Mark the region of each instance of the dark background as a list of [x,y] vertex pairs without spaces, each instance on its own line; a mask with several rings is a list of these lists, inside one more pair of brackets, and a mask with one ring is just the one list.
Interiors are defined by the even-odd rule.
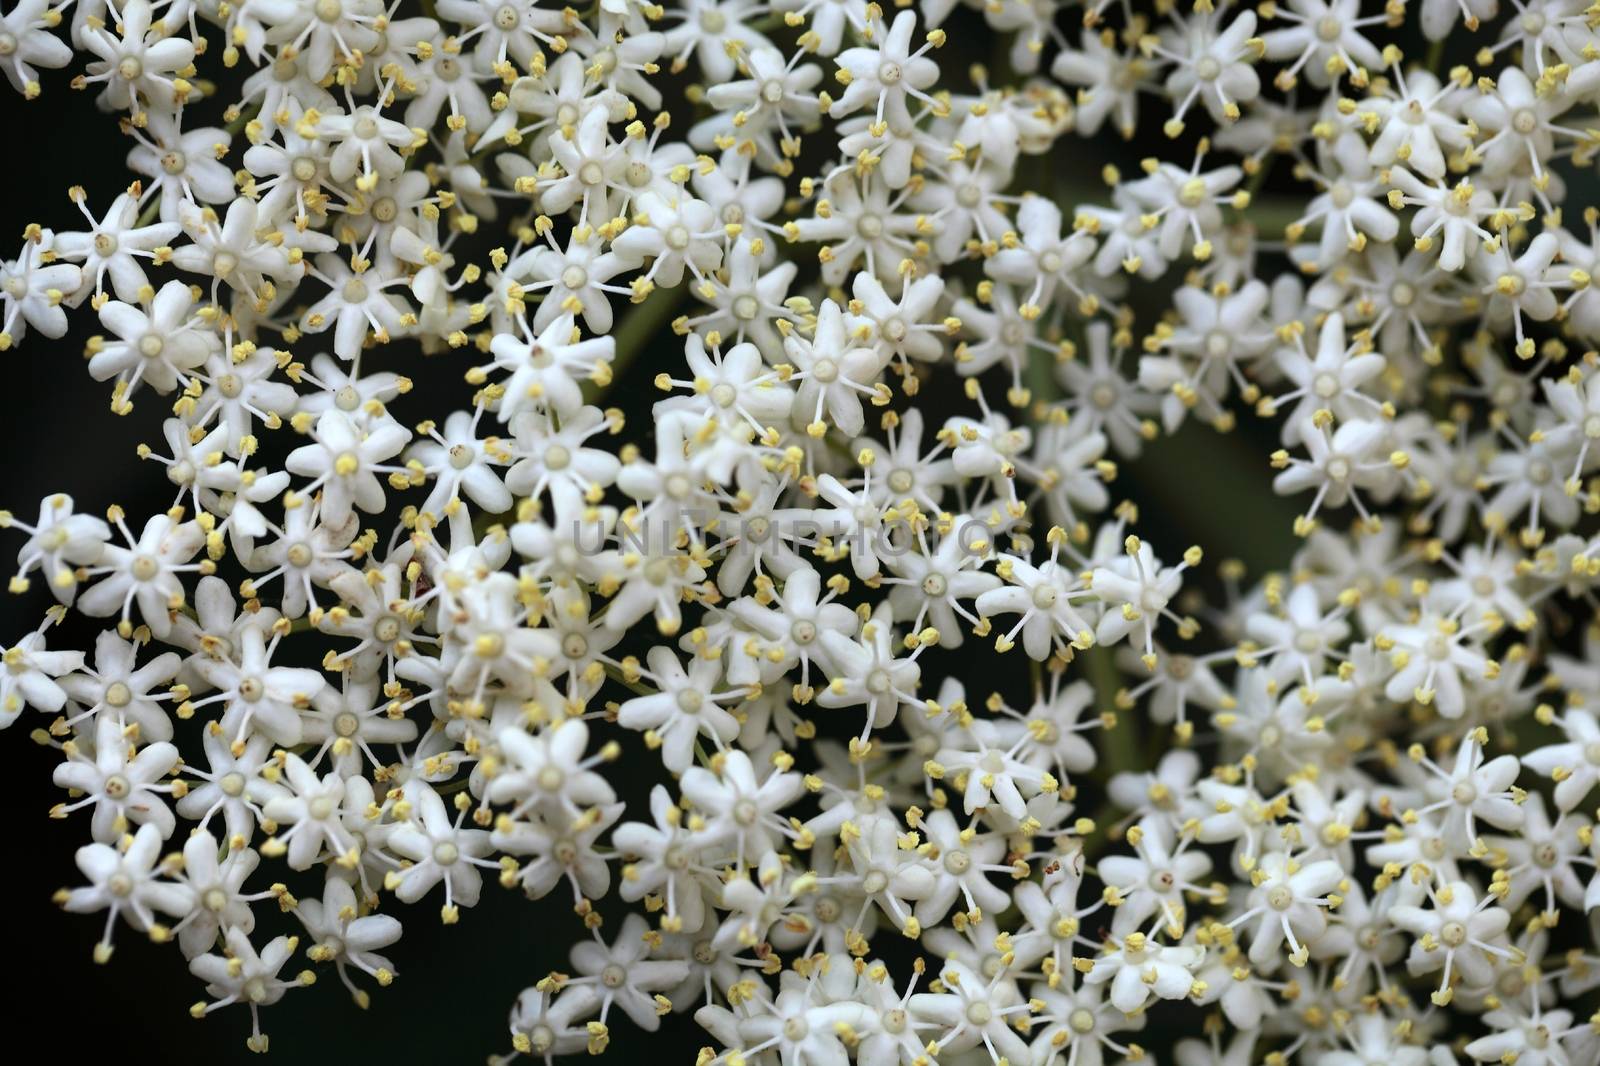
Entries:
[[[245,1049],[248,1012],[235,1006],[194,1022],[186,1012],[203,993],[175,945],[155,946],[126,926],[118,928],[112,962],[98,967],[90,959],[104,916],[66,915],[49,902],[52,891],[80,883],[72,853],[88,839],[86,815],[54,823],[45,814],[63,795],[49,780],[60,755],[27,739],[43,719],[31,713],[0,737],[9,771],[4,778],[9,844],[0,871],[12,964],[0,968],[0,1017],[20,1035],[32,1018],[61,1020],[64,1006],[91,1032],[54,1031],[67,1061],[88,1058],[112,1032],[121,1062],[257,1062]],[[317,986],[294,990],[262,1016],[276,1062],[475,1063],[511,1049],[505,1018],[517,993],[553,969],[566,968],[568,947],[586,934],[570,907],[567,885],[534,904],[489,879],[481,903],[452,928],[439,925],[436,898],[410,908],[385,899],[407,931],[389,953],[400,975],[388,990],[357,978],[373,994],[370,1011],[356,1009],[330,967],[320,967]],[[172,503],[164,477],[134,456],[139,441],[157,442],[167,404],[145,392],[125,419],[108,411],[110,384],[90,381],[83,364],[83,342],[96,326],[92,309],[74,311],[69,337],[52,342],[32,333],[13,351],[0,354],[13,384],[0,392],[0,505],[31,521],[43,494],[68,491],[84,512],[101,513],[113,502],[126,506],[133,526]],[[1231,554],[1249,557],[1254,571],[1285,565],[1295,543],[1288,527],[1296,506],[1272,496],[1268,485],[1272,430],[1247,418],[1238,433],[1222,436],[1199,424],[1148,448],[1139,462],[1124,462],[1114,491],[1141,503],[1141,530],[1171,559],[1191,542],[1205,547],[1209,564]],[[14,257],[29,222],[61,230],[82,228],[83,220],[66,195],[68,185],[82,185],[97,216],[130,181],[124,159],[129,143],[89,96],[69,89],[72,70],[43,72],[43,97],[31,102],[0,89],[0,113],[11,149],[4,164],[9,194],[0,206],[0,256]],[[660,1034],[642,1035],[614,1011],[610,1062],[630,1063],[651,1056],[688,1064],[708,1038],[685,1013],[668,1017]],[[1151,149],[1174,161],[1187,159],[1188,145],[1128,145],[1107,135],[1087,146],[1069,134],[1048,161],[1026,161],[1073,176],[1066,159],[1092,152],[1075,182],[1077,189],[1097,189],[1100,163],[1113,158],[1126,167]],[[39,583],[30,595],[0,600],[0,646],[36,626],[49,600]],[[453,406],[470,403],[457,362],[442,373],[412,352],[396,350],[397,370],[450,383]],[[605,399],[629,410],[631,440],[646,432],[654,389],[624,385]],[[969,407],[946,366],[917,400],[931,411]],[[957,34],[979,28],[961,11],[949,27],[956,46],[980,54],[991,42],[1002,55],[1009,41]],[[298,923],[260,904],[257,946],[265,931],[299,932]],[[637,818],[651,778],[641,775],[619,789]],[[398,416],[408,425],[433,414],[418,389]],[[626,907],[614,898],[599,903],[611,935]],[[678,358],[670,333],[646,354],[653,362]],[[288,871],[269,862],[250,883],[256,890]],[[303,362],[327,345],[314,336],[294,348]],[[940,59],[957,84],[964,65],[947,51]],[[1146,734],[1137,743],[1154,758],[1166,741]],[[372,369],[390,368],[390,352],[368,355]],[[286,976],[310,964],[302,953],[285,968]],[[7,556],[21,541],[0,537],[0,556]],[[661,367],[633,368],[641,385]],[[1019,169],[1017,187],[1027,186],[1037,170]],[[1013,660],[1010,681],[1025,677],[1021,660]],[[215,124],[217,115],[201,111],[194,124]],[[1192,1008],[1177,1017],[1199,1021]]]

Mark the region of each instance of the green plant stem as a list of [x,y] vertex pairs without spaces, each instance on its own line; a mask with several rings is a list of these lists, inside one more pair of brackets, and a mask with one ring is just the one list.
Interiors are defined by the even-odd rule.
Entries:
[[619,328],[615,329],[611,335],[615,342],[615,353],[611,366],[611,383],[596,392],[596,398],[603,397],[628,370],[643,348],[649,345],[653,336],[669,324],[678,308],[687,300],[689,281],[676,287],[653,293],[640,304],[631,305]]
[[[1094,688],[1097,708],[1101,711],[1116,711],[1116,697],[1123,684],[1114,660],[1114,652],[1109,648],[1098,646],[1078,654],[1084,665],[1084,674]],[[1119,714],[1116,725],[1103,731],[1105,742],[1102,747],[1104,758],[1096,770],[1107,780],[1117,773],[1137,768],[1141,763],[1131,718]]]
[[604,668],[607,676],[638,696],[646,696],[655,695],[655,692],[636,681],[627,680],[620,669],[606,664]]

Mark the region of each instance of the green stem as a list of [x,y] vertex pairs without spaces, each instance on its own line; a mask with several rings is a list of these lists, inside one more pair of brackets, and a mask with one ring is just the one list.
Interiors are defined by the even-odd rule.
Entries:
[[1443,77],[1443,73],[1441,65],[1443,58],[1446,43],[1446,39],[1442,37],[1431,43],[1425,63],[1424,69],[1431,71],[1439,71]]
[[259,115],[260,109],[259,105],[255,105],[236,115],[224,127],[225,131],[231,134],[236,134],[243,131],[245,127]]
[[602,397],[614,386],[656,334],[671,322],[675,313],[687,300],[689,281],[672,288],[654,292],[641,303],[633,306],[623,319],[620,328],[614,329],[611,335],[615,342],[615,353],[611,366],[611,382],[597,391],[596,398]]
[[1277,158],[1276,153],[1269,152],[1261,162],[1256,171],[1250,178],[1245,190],[1250,196],[1253,205],[1257,194],[1264,184],[1272,168],[1272,164]]
[[1113,650],[1098,646],[1078,654],[1084,665],[1084,672],[1095,690],[1096,702],[1100,710],[1117,713],[1116,725],[1104,730],[1103,758],[1096,770],[1107,780],[1117,773],[1139,768],[1138,741],[1134,733],[1134,724],[1130,718],[1116,711],[1116,696],[1123,686],[1120,674],[1115,664]]
[[1054,373],[1055,353],[1035,348],[1031,350],[1023,381],[1033,403],[1048,403],[1060,399],[1061,395]]

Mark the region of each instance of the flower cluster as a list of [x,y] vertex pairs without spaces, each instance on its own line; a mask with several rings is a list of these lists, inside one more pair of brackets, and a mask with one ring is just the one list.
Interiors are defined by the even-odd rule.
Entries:
[[[889,10],[862,0],[604,0],[582,10],[519,0],[16,0],[0,21],[0,66],[23,99],[61,67],[127,135],[130,185],[107,205],[80,189],[0,267],[0,348],[41,347],[88,323],[87,369],[118,414],[159,407],[161,438],[138,447],[170,486],[171,509],[143,517],[58,494],[0,523],[23,538],[11,592],[56,602],[2,655],[0,727],[26,717],[58,756],[56,809],[86,840],[59,905],[103,920],[99,964],[126,930],[175,946],[204,990],[192,1014],[243,1005],[261,1052],[260,1010],[331,972],[361,1006],[407,965],[401,921],[468,922],[485,885],[571,900],[571,954],[514,1000],[509,1046],[538,1060],[605,1050],[618,1023],[653,1031],[678,1011],[705,1030],[699,1066],[1095,1066],[1108,1059],[1243,1063],[1573,1066],[1600,1061],[1600,922],[1600,848],[1589,813],[1600,800],[1600,480],[1600,205],[1583,206],[1600,142],[1600,19],[1584,0],[1288,0],[1268,4],[922,0]],[[1294,559],[1213,565],[1176,521],[1143,526],[1117,475],[1191,420],[1208,436],[1261,426],[1277,449],[1248,474],[1299,508]],[[995,68],[940,69],[976,27],[1004,42]],[[424,393],[396,369],[412,347],[445,374]],[[621,392],[659,389],[642,431]],[[1118,164],[1117,132],[1149,155]],[[1027,671],[993,693],[997,664]]]

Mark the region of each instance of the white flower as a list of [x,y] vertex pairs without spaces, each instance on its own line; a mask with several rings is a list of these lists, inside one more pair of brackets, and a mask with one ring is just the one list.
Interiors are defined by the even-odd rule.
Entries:
[[571,415],[583,405],[579,379],[602,374],[602,369],[615,355],[615,340],[609,336],[580,340],[571,313],[552,318],[536,337],[524,328],[522,341],[507,333],[497,333],[491,345],[494,368],[509,370],[512,376],[504,383],[504,399],[499,409],[501,420],[509,422],[521,411],[546,407],[562,415]]
[[1496,895],[1488,894],[1479,899],[1471,886],[1462,881],[1455,881],[1434,889],[1432,885],[1426,885],[1429,907],[1418,905],[1398,905],[1389,912],[1394,924],[1418,938],[1413,944],[1407,966],[1414,973],[1429,973],[1444,967],[1446,974],[1432,997],[1434,1004],[1442,1006],[1451,1002],[1454,990],[1448,978],[1452,969],[1471,985],[1482,985],[1492,980],[1493,969],[1498,960],[1513,958],[1510,951],[1495,944],[1505,931],[1511,916],[1497,904]]
[[719,751],[737,736],[739,722],[720,704],[740,701],[747,695],[743,689],[713,692],[723,670],[717,660],[695,659],[686,671],[669,649],[658,645],[649,652],[646,678],[661,690],[656,694],[629,699],[620,706],[616,721],[625,728],[646,730],[648,744],[654,739],[662,745],[663,764],[674,773],[681,773],[693,763],[695,743],[703,735]]
[[903,10],[886,29],[880,20],[869,23],[875,37],[874,46],[845,49],[835,59],[841,69],[848,74],[843,94],[830,106],[829,113],[836,119],[863,108],[871,108],[877,120],[902,125],[909,123],[908,97],[932,105],[932,100],[925,92],[938,78],[938,65],[924,53],[944,43],[943,31],[934,31],[920,48],[913,51],[911,39],[916,27],[916,14]]
[[383,510],[385,497],[377,474],[396,470],[382,463],[401,451],[411,434],[392,420],[362,432],[342,410],[328,410],[318,419],[312,434],[315,443],[296,448],[285,461],[285,468],[291,472],[314,479],[305,491],[321,488],[323,521],[340,525],[354,508],[370,512]]
[[612,787],[592,767],[616,755],[609,749],[584,759],[590,733],[581,719],[568,718],[533,736],[517,728],[504,729],[495,739],[503,760],[491,777],[485,794],[492,803],[512,803],[512,819],[529,811],[546,810],[556,814],[578,815],[586,807],[611,804],[616,799]]
[[0,264],[0,351],[6,351],[25,337],[27,327],[31,327],[48,339],[60,338],[67,332],[67,318],[61,302],[81,288],[83,273],[75,264],[49,262],[43,258],[44,246],[50,237],[33,226],[16,260]]
[[796,330],[787,330],[782,348],[798,371],[793,377],[800,382],[795,397],[794,417],[806,420],[807,433],[821,438],[831,426],[850,437],[861,432],[864,425],[863,395],[876,403],[883,395],[877,380],[883,367],[883,360],[874,348],[852,344],[842,309],[831,300],[823,301],[809,339]]
[[458,812],[453,820],[438,793],[420,779],[408,782],[394,814],[404,822],[387,840],[388,848],[411,863],[386,876],[385,884],[402,902],[415,903],[442,881],[444,888],[444,902],[441,914],[447,924],[456,922],[458,906],[472,907],[478,902],[482,878],[478,866],[496,869],[497,865],[484,858],[491,850],[490,834],[483,829],[465,828],[461,825],[470,804],[457,803]]
[[49,0],[21,0],[0,19],[0,28],[13,43],[4,61],[0,64],[13,88],[31,101],[42,91],[35,66],[54,69],[66,66],[72,61],[72,50],[51,33],[58,23],[58,17],[54,9],[49,9]]
[[824,708],[866,707],[867,715],[861,734],[863,738],[874,729],[887,726],[893,722],[901,705],[920,705],[916,692],[922,675],[915,654],[897,657],[891,606],[884,602],[862,626],[859,639],[834,630],[824,630],[821,636],[822,646],[831,660],[834,673],[817,697],[818,704]]
[[311,984],[315,975],[304,970],[295,982],[278,977],[279,972],[296,950],[298,938],[281,936],[272,940],[258,953],[242,930],[231,929],[225,939],[227,955],[208,954],[190,961],[190,971],[206,985],[206,992],[213,1000],[196,1002],[189,1013],[200,1018],[213,1010],[242,1002],[249,1006],[252,1018],[252,1034],[246,1044],[252,1051],[266,1052],[269,1039],[260,1031],[259,1008],[278,1002],[288,989]]
[[374,977],[381,986],[393,981],[396,972],[387,958],[376,951],[398,941],[402,931],[401,923],[391,915],[360,914],[357,899],[350,883],[332,871],[326,880],[322,898],[301,899],[294,912],[313,942],[307,950],[307,956],[318,962],[333,961],[341,980],[351,991],[358,1004],[367,1005],[368,994],[354,987],[347,970],[353,967]]
[[157,940],[165,940],[171,932],[158,918],[159,914],[178,919],[188,914],[196,902],[188,885],[162,877],[169,871],[163,866],[157,867],[164,839],[155,826],[145,825],[127,839],[123,849],[99,842],[85,845],[76,851],[76,865],[91,885],[58,893],[56,900],[64,909],[78,914],[109,910],[105,937],[94,946],[95,961],[107,963],[112,955],[111,931],[118,917]]
[[191,242],[174,250],[170,261],[179,269],[211,277],[211,300],[216,304],[220,284],[225,282],[234,290],[253,299],[260,308],[269,302],[275,291],[274,282],[287,280],[299,273],[300,267],[279,244],[263,239],[258,231],[259,215],[257,205],[241,196],[230,203],[220,224],[211,206],[197,209],[190,205],[179,215]]
[[1161,999],[1183,999],[1193,994],[1195,981],[1193,971],[1204,958],[1205,950],[1201,947],[1160,945],[1137,931],[1119,941],[1109,941],[1082,980],[1090,986],[1110,982],[1109,1002],[1125,1014],[1132,1014],[1140,1010],[1153,995]]
[[1051,550],[1049,559],[1038,567],[1017,556],[1001,555],[998,573],[1008,585],[984,593],[976,599],[975,606],[980,615],[1016,614],[1021,616],[1009,632],[996,638],[996,650],[1004,651],[1014,647],[1014,637],[1021,632],[1025,651],[1031,658],[1042,661],[1070,646],[1087,647],[1093,643],[1093,628],[1071,604],[1073,598],[1085,598],[1090,592],[1080,584],[1079,576],[1057,561],[1063,536],[1056,529],[1050,538]]
[[612,1005],[619,1007],[635,1025],[647,1031],[655,1031],[661,1022],[656,994],[677,984],[688,974],[688,964],[680,960],[649,958],[650,948],[644,918],[631,913],[618,930],[615,939],[609,948],[597,939],[593,942],[581,942],[573,947],[571,954],[572,965],[577,974],[573,984],[593,983],[600,997],[600,1019],[603,1026]]
[[1236,924],[1256,920],[1250,938],[1249,959],[1255,966],[1268,968],[1286,944],[1290,962],[1297,966],[1305,966],[1308,953],[1306,945],[1320,939],[1327,925],[1326,909],[1334,903],[1334,892],[1348,876],[1337,861],[1326,859],[1312,861],[1274,850],[1261,857],[1251,874],[1253,886],[1245,912],[1232,921]]
[[778,812],[795,800],[805,788],[799,774],[778,770],[758,782],[754,765],[746,753],[735,749],[715,759],[710,770],[698,766],[690,767],[681,777],[683,797],[692,804],[706,823],[702,839],[707,844],[732,845],[735,854],[742,862],[748,857],[771,849],[777,837],[790,831],[787,824],[778,817]]
[[1096,643],[1111,644],[1121,639],[1142,621],[1144,653],[1147,663],[1155,657],[1153,635],[1157,620],[1164,616],[1177,622],[1182,633],[1193,628],[1188,621],[1178,618],[1167,606],[1180,590],[1183,570],[1200,562],[1201,554],[1197,547],[1185,552],[1183,563],[1173,567],[1162,567],[1148,543],[1130,535],[1125,542],[1126,554],[1093,571],[1089,582],[1092,593],[1110,608],[1102,615],[1095,634]]
[[1275,83],[1285,90],[1293,87],[1297,75],[1303,71],[1313,86],[1324,87],[1350,70],[1381,70],[1385,65],[1380,51],[1362,34],[1365,28],[1384,22],[1387,16],[1380,14],[1359,17],[1360,0],[1289,0],[1285,8],[1276,9],[1278,17],[1290,23],[1290,27],[1270,30],[1262,36],[1266,58],[1293,61],[1276,76]]
[[129,108],[136,113],[142,112],[141,103],[166,109],[183,101],[189,88],[177,76],[190,68],[197,52],[191,41],[169,36],[165,20],[154,18],[154,6],[147,0],[125,0],[117,20],[117,34],[107,26],[88,27],[75,35],[75,43],[98,56],[100,61],[88,63],[87,84],[103,83],[99,101],[109,109]]
[[173,791],[171,785],[156,784],[175,769],[179,761],[178,749],[168,742],[156,741],[139,750],[125,738],[123,722],[117,715],[105,714],[96,717],[92,753],[82,753],[76,740],[64,747],[68,760],[57,766],[52,779],[60,787],[74,790],[83,797],[52,809],[52,817],[64,817],[75,809],[93,806],[91,829],[94,839],[102,843],[113,842],[129,830],[130,824],[154,827],[164,839],[171,836],[176,826],[174,815],[161,794]]

